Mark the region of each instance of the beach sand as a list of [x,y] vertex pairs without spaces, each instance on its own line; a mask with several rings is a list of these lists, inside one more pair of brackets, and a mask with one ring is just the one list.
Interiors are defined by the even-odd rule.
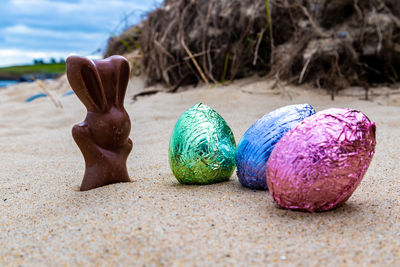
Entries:
[[[38,99],[30,103],[22,102],[31,95],[42,91],[37,83],[17,85],[0,91],[0,265],[52,266],[69,265],[135,265],[139,266],[232,265],[238,266],[271,265],[335,266],[361,264],[368,265],[393,265],[400,262],[400,98],[398,91],[387,88],[371,90],[371,101],[360,100],[364,91],[356,88],[343,91],[333,101],[325,90],[289,87],[284,90],[272,89],[273,81],[255,78],[241,80],[231,84],[212,87],[202,86],[174,94],[161,93],[141,98],[133,104],[130,96],[143,89],[143,80],[136,78],[131,81],[126,99],[126,108],[132,120],[133,150],[128,159],[128,170],[133,183],[115,184],[85,192],[78,191],[84,170],[83,158],[71,135],[71,127],[85,118],[85,109],[75,95],[60,97],[69,87],[64,76],[60,81],[44,83],[46,87],[64,108],[56,108],[49,98]],[[332,107],[348,107],[362,111],[377,124],[377,143],[375,156],[361,184],[346,204],[332,211],[320,213],[295,212],[278,208],[267,191],[255,191],[241,187],[235,173],[228,182],[204,186],[181,186],[171,173],[168,161],[168,147],[170,135],[178,118],[185,110],[198,102],[202,102],[216,110],[229,124],[238,142],[249,126],[266,113],[287,104],[310,103],[318,111]]]

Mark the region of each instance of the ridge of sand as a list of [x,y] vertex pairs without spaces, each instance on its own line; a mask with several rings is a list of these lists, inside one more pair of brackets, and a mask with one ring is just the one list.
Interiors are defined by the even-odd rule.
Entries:
[[[128,160],[128,167],[133,183],[112,185],[86,192],[77,192],[84,171],[82,156],[71,135],[72,125],[83,120],[86,111],[76,96],[60,97],[69,88],[64,76],[61,80],[44,84],[62,104],[64,109],[56,108],[48,98],[38,99],[30,103],[22,103],[25,98],[40,91],[36,83],[13,86],[0,91],[0,241],[0,265],[24,265],[28,266],[55,265],[165,265],[170,266],[193,265],[263,265],[285,264],[310,266],[315,265],[393,265],[400,261],[400,163],[400,97],[392,89],[384,88],[377,92],[389,92],[372,97],[373,101],[358,100],[363,92],[356,88],[341,93],[354,96],[338,96],[334,102],[326,92],[304,88],[287,87],[286,92],[271,89],[273,82],[253,78],[214,88],[200,87],[175,94],[162,93],[141,98],[133,105],[129,97],[142,88],[141,79],[134,79],[129,86],[126,102],[126,108],[132,119],[133,150]],[[180,186],[169,169],[167,154],[170,135],[177,119],[187,108],[201,101],[219,112],[233,130],[237,143],[249,126],[266,113],[284,105],[309,102],[318,111],[332,107],[348,107],[361,110],[377,124],[377,144],[375,157],[362,183],[345,205],[332,211],[312,214],[278,209],[267,192],[250,190],[240,186],[235,173],[229,182],[205,186]]]

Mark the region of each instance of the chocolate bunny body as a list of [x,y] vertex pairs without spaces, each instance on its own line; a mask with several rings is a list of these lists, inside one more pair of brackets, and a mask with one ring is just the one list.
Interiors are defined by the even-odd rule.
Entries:
[[75,56],[70,56],[67,60],[67,77],[72,88],[78,97],[87,109],[87,115],[84,121],[74,126],[72,130],[72,134],[85,159],[85,174],[80,188],[81,192],[114,183],[125,182],[130,182],[126,166],[126,160],[132,148],[132,142],[129,137],[131,126],[130,119],[123,105],[125,95],[130,73],[129,65],[126,59],[120,56],[113,56],[103,60],[92,61],[86,58]]

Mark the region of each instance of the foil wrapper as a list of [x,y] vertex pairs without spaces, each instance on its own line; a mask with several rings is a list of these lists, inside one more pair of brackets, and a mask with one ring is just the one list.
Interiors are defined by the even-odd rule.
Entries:
[[172,172],[180,183],[185,184],[207,184],[225,181],[229,180],[235,168],[235,160],[234,155],[236,147],[235,139],[231,130],[225,121],[216,111],[201,103],[200,103],[186,110],[179,119],[176,124],[171,137],[169,147],[169,161]]
[[315,110],[309,104],[299,104],[286,106],[273,111],[265,115],[253,124],[246,132],[241,139],[237,147],[235,155],[237,168],[237,175],[241,184],[252,189],[256,189],[263,190],[267,189],[266,164],[277,142],[290,130],[295,127],[306,118],[316,113]]
[[276,202],[282,207],[289,209],[309,211],[324,211],[332,209],[348,200],[361,181],[368,168],[374,154],[376,142],[375,135],[376,129],[375,124],[359,111],[335,108],[323,111],[305,119],[302,123],[285,135],[276,145],[267,163],[267,183],[271,194]]

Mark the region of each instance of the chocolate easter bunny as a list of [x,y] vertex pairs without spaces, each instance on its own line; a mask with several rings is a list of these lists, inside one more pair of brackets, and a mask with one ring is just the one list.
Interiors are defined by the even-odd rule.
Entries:
[[75,141],[83,154],[85,162],[85,171],[80,190],[85,191],[113,183],[126,182],[131,182],[127,171],[126,162],[128,156],[132,148],[132,142],[129,138],[131,126],[130,119],[123,105],[128,82],[129,78],[130,68],[126,59],[120,56],[113,56],[106,59],[93,61],[86,58],[75,56],[69,56],[66,62],[67,74],[68,80],[72,88],[78,97],[87,109],[87,115],[84,121],[75,125],[72,129],[72,134]]

